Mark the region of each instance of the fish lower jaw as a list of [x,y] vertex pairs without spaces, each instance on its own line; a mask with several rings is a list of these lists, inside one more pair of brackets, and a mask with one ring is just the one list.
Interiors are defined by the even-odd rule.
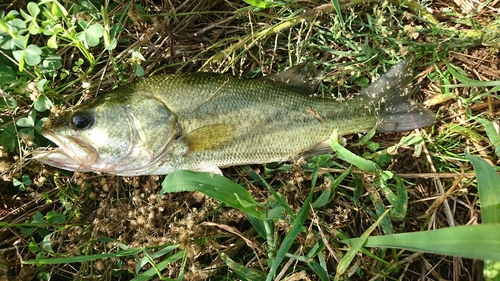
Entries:
[[66,170],[73,171],[89,172],[95,170],[91,167],[93,162],[85,161],[90,159],[79,160],[79,159],[72,157],[66,153],[60,148],[52,148],[40,148],[32,152],[32,159],[39,161],[47,165]]
[[32,155],[34,159],[48,165],[67,170],[76,171],[82,164],[70,157],[59,148],[44,148],[33,151]]
[[97,152],[93,147],[73,136],[59,136],[58,134],[51,130],[44,128],[41,133],[45,137],[54,143],[58,147],[51,147],[39,148],[33,151],[33,159],[37,160],[45,164],[57,167],[62,169],[74,171],[93,171],[92,167],[98,162],[99,157]]

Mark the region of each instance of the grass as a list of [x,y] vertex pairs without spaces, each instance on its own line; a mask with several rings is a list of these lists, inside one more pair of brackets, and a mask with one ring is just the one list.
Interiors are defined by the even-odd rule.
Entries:
[[[0,58],[1,158],[0,271],[2,278],[25,280],[182,280],[418,280],[473,280],[482,275],[498,281],[498,215],[499,115],[498,7],[466,1],[448,7],[438,3],[399,1],[330,2],[249,0],[245,1],[163,1],[104,5],[97,1],[66,2],[60,1],[3,6],[0,23]],[[332,140],[336,158],[324,155],[291,163],[277,163],[227,168],[223,177],[180,171],[164,177],[118,177],[88,173],[72,173],[43,166],[29,158],[31,149],[49,144],[38,132],[49,113],[60,111],[91,99],[118,85],[157,73],[212,71],[254,77],[270,74],[309,59],[325,71],[317,95],[331,97],[347,97],[360,91],[407,55],[416,58],[415,98],[437,113],[436,124],[413,132],[347,136],[346,148]]]

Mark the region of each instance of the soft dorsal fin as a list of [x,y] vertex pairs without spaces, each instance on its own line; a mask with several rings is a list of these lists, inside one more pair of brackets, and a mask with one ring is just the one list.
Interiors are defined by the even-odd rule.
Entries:
[[235,132],[233,124],[213,124],[211,125],[206,125],[196,129],[190,132],[182,138],[182,141],[186,143],[188,147],[188,154],[196,151],[215,150],[222,148],[224,145],[235,137]]
[[307,95],[314,94],[320,82],[320,77],[322,73],[317,69],[312,60],[311,60],[301,63],[281,72],[271,74],[262,78],[266,79],[285,83],[293,87],[297,88],[301,92]]

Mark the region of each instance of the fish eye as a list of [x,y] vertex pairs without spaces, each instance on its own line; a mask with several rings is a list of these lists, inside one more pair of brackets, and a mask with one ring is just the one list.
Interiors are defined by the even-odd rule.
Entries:
[[86,130],[90,128],[93,124],[94,123],[94,119],[92,115],[88,113],[75,113],[71,118],[70,122],[72,127],[78,130]]

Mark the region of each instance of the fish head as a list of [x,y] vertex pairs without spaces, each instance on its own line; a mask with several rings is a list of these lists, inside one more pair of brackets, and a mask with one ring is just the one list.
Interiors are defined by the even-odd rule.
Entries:
[[168,152],[178,131],[177,118],[163,103],[145,92],[135,92],[131,94],[125,94],[115,91],[100,97],[86,105],[77,107],[58,116],[51,116],[42,127],[41,134],[58,146],[57,148],[42,148],[34,151],[34,159],[46,164],[71,171],[94,172],[102,172],[114,174],[140,174],[159,161],[164,154]]

